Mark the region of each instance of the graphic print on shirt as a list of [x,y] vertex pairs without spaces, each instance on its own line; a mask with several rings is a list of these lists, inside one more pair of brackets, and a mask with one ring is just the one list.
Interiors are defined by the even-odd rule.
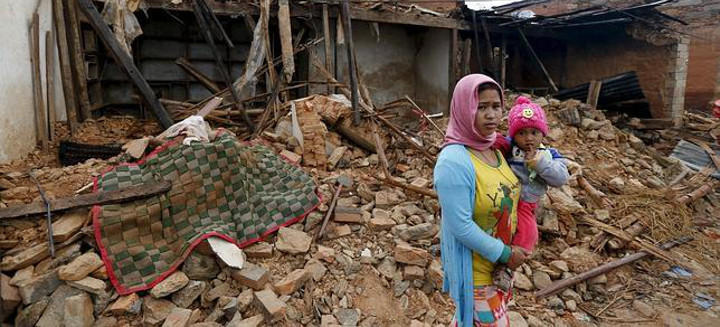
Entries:
[[[512,195],[513,195],[510,186],[500,183],[494,195],[486,194],[489,198],[493,199],[493,207],[491,211],[492,216],[497,220],[493,229],[495,237],[499,238],[506,244],[510,244],[512,236],[512,224],[511,215],[514,203]],[[500,199],[499,204],[494,200],[499,197]]]

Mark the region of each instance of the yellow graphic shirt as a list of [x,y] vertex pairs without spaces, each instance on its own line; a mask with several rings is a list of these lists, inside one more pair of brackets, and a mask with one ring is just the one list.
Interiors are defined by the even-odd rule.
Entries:
[[[475,188],[475,200],[473,214],[473,219],[480,228],[490,235],[500,239],[508,246],[517,228],[517,216],[516,211],[520,193],[520,185],[518,180],[507,163],[499,152],[495,152],[498,159],[498,166],[494,167],[484,162],[468,150],[474,167],[476,183]],[[492,284],[492,273],[495,265],[476,253],[473,253],[473,274],[474,286],[486,286]]]

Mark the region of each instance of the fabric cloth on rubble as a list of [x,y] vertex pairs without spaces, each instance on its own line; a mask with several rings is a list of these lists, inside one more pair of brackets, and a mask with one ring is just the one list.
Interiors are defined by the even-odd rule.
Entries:
[[[495,81],[486,75],[478,74],[472,74],[464,77],[458,82],[455,88],[451,102],[451,114],[444,140],[443,147],[453,144],[460,144],[480,151],[488,149],[495,144],[497,138],[502,138],[496,133],[489,136],[484,136],[479,133],[474,125],[478,102],[478,87],[483,84],[490,83],[496,85],[499,90],[503,89]],[[502,103],[503,97],[501,93],[500,98]]]
[[313,180],[299,168],[288,163],[264,146],[241,143],[231,134],[221,132],[213,142],[207,143],[194,142],[188,146],[176,141],[168,142],[137,163],[120,165],[103,174],[95,180],[95,191],[110,191],[163,179],[172,182],[171,190],[166,194],[119,204],[96,206],[92,209],[96,240],[111,281],[119,294],[123,295],[151,288],[175,270],[198,244],[208,237],[219,237],[243,247],[251,244],[282,227],[299,221],[320,203]]
[[193,115],[173,125],[158,136],[159,139],[171,139],[179,135],[184,135],[186,136],[182,143],[185,145],[189,145],[193,142],[209,142],[212,131],[210,127],[202,116]]
[[[491,229],[484,231],[474,219],[476,195],[484,198],[485,194],[478,194],[476,181],[487,177],[476,173],[468,148],[482,151],[498,145],[500,137],[496,134],[486,137],[479,134],[474,125],[478,102],[477,90],[481,84],[492,83],[501,91],[500,85],[485,75],[474,74],[462,78],[456,86],[453,96],[450,121],[442,151],[439,156],[434,171],[434,182],[442,209],[441,248],[441,256],[444,272],[443,291],[449,292],[456,306],[455,317],[460,327],[473,326],[475,314],[473,254],[478,254],[489,263],[506,263],[510,256],[510,249],[501,239],[489,234],[497,232]],[[492,297],[497,297],[504,306],[506,298],[491,286],[482,286],[481,289]],[[514,208],[516,203],[511,204],[506,202],[503,210],[498,202],[495,212],[491,210],[485,213],[489,222],[493,212],[498,213],[502,219],[505,209]],[[508,166],[500,156],[498,162],[502,166]],[[508,172],[506,177],[510,179],[516,178]],[[518,188],[508,185],[504,185],[510,190]],[[500,171],[492,171],[491,174],[501,175]],[[502,192],[502,186],[498,184],[498,191]],[[510,222],[517,218],[511,216]],[[493,217],[496,221],[501,219]],[[514,210],[509,210],[511,215]]]

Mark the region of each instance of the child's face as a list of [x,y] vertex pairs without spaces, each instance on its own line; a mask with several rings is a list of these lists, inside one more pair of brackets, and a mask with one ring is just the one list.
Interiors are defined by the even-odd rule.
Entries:
[[543,135],[541,131],[535,128],[524,128],[515,133],[514,139],[515,143],[524,151],[533,151],[542,143]]

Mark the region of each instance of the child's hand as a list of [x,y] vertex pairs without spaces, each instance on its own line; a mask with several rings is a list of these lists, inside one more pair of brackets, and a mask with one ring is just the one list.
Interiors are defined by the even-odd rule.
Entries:
[[526,164],[530,169],[535,170],[537,163],[541,160],[542,152],[537,150],[533,153],[533,157],[526,157]]
[[510,269],[514,270],[525,262],[530,255],[527,250],[521,247],[517,246],[511,246],[511,255],[508,261],[507,265]]

